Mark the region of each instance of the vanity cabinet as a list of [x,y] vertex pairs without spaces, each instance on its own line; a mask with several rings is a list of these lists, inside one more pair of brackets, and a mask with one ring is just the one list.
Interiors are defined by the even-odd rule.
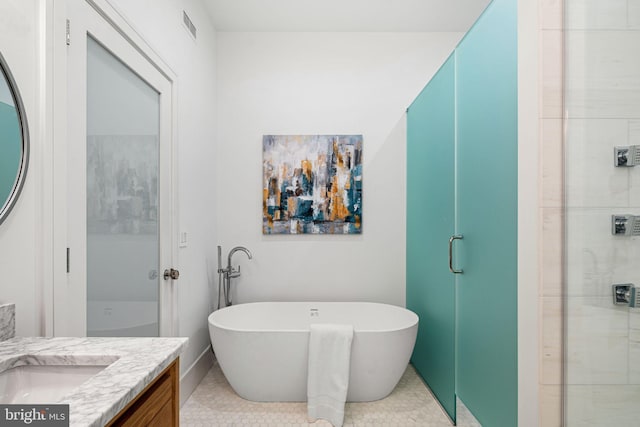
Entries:
[[107,425],[108,427],[123,426],[131,427],[136,426],[171,427],[179,426],[179,360],[177,359],[161,373],[135,398],[117,415]]

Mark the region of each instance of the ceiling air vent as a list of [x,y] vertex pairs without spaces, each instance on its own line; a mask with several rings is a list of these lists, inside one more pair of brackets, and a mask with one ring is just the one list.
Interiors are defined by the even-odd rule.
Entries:
[[186,28],[192,36],[195,40],[196,38],[196,28],[191,20],[185,11],[183,9],[183,22]]

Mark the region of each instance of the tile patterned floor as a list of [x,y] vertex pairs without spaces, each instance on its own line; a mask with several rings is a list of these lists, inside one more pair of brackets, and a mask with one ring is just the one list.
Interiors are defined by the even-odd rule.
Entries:
[[[326,427],[332,425],[322,419],[314,423],[309,423],[306,416],[306,402],[267,403],[247,401],[234,393],[216,362],[213,367],[181,409],[181,427],[233,426],[288,427],[299,426]],[[371,426],[398,427],[410,426],[433,427],[452,427],[450,423],[413,368],[409,366],[396,388],[387,398],[374,402],[350,403],[346,404],[344,427],[367,427]]]

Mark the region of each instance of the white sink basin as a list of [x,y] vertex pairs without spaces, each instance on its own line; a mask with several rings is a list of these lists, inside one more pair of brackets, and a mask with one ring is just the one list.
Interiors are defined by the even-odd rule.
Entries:
[[109,365],[22,365],[0,372],[0,403],[7,404],[27,404],[36,403],[43,404],[54,403],[87,380],[107,367]]

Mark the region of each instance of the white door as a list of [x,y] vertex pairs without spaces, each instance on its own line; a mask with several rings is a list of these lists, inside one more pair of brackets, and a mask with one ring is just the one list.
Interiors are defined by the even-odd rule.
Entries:
[[54,284],[54,334],[77,336],[168,336],[175,334],[175,280],[162,274],[173,266],[172,247],[172,82],[132,39],[91,2],[76,0],[66,3],[66,17],[68,27],[66,68],[67,158],[67,273],[65,282]]

